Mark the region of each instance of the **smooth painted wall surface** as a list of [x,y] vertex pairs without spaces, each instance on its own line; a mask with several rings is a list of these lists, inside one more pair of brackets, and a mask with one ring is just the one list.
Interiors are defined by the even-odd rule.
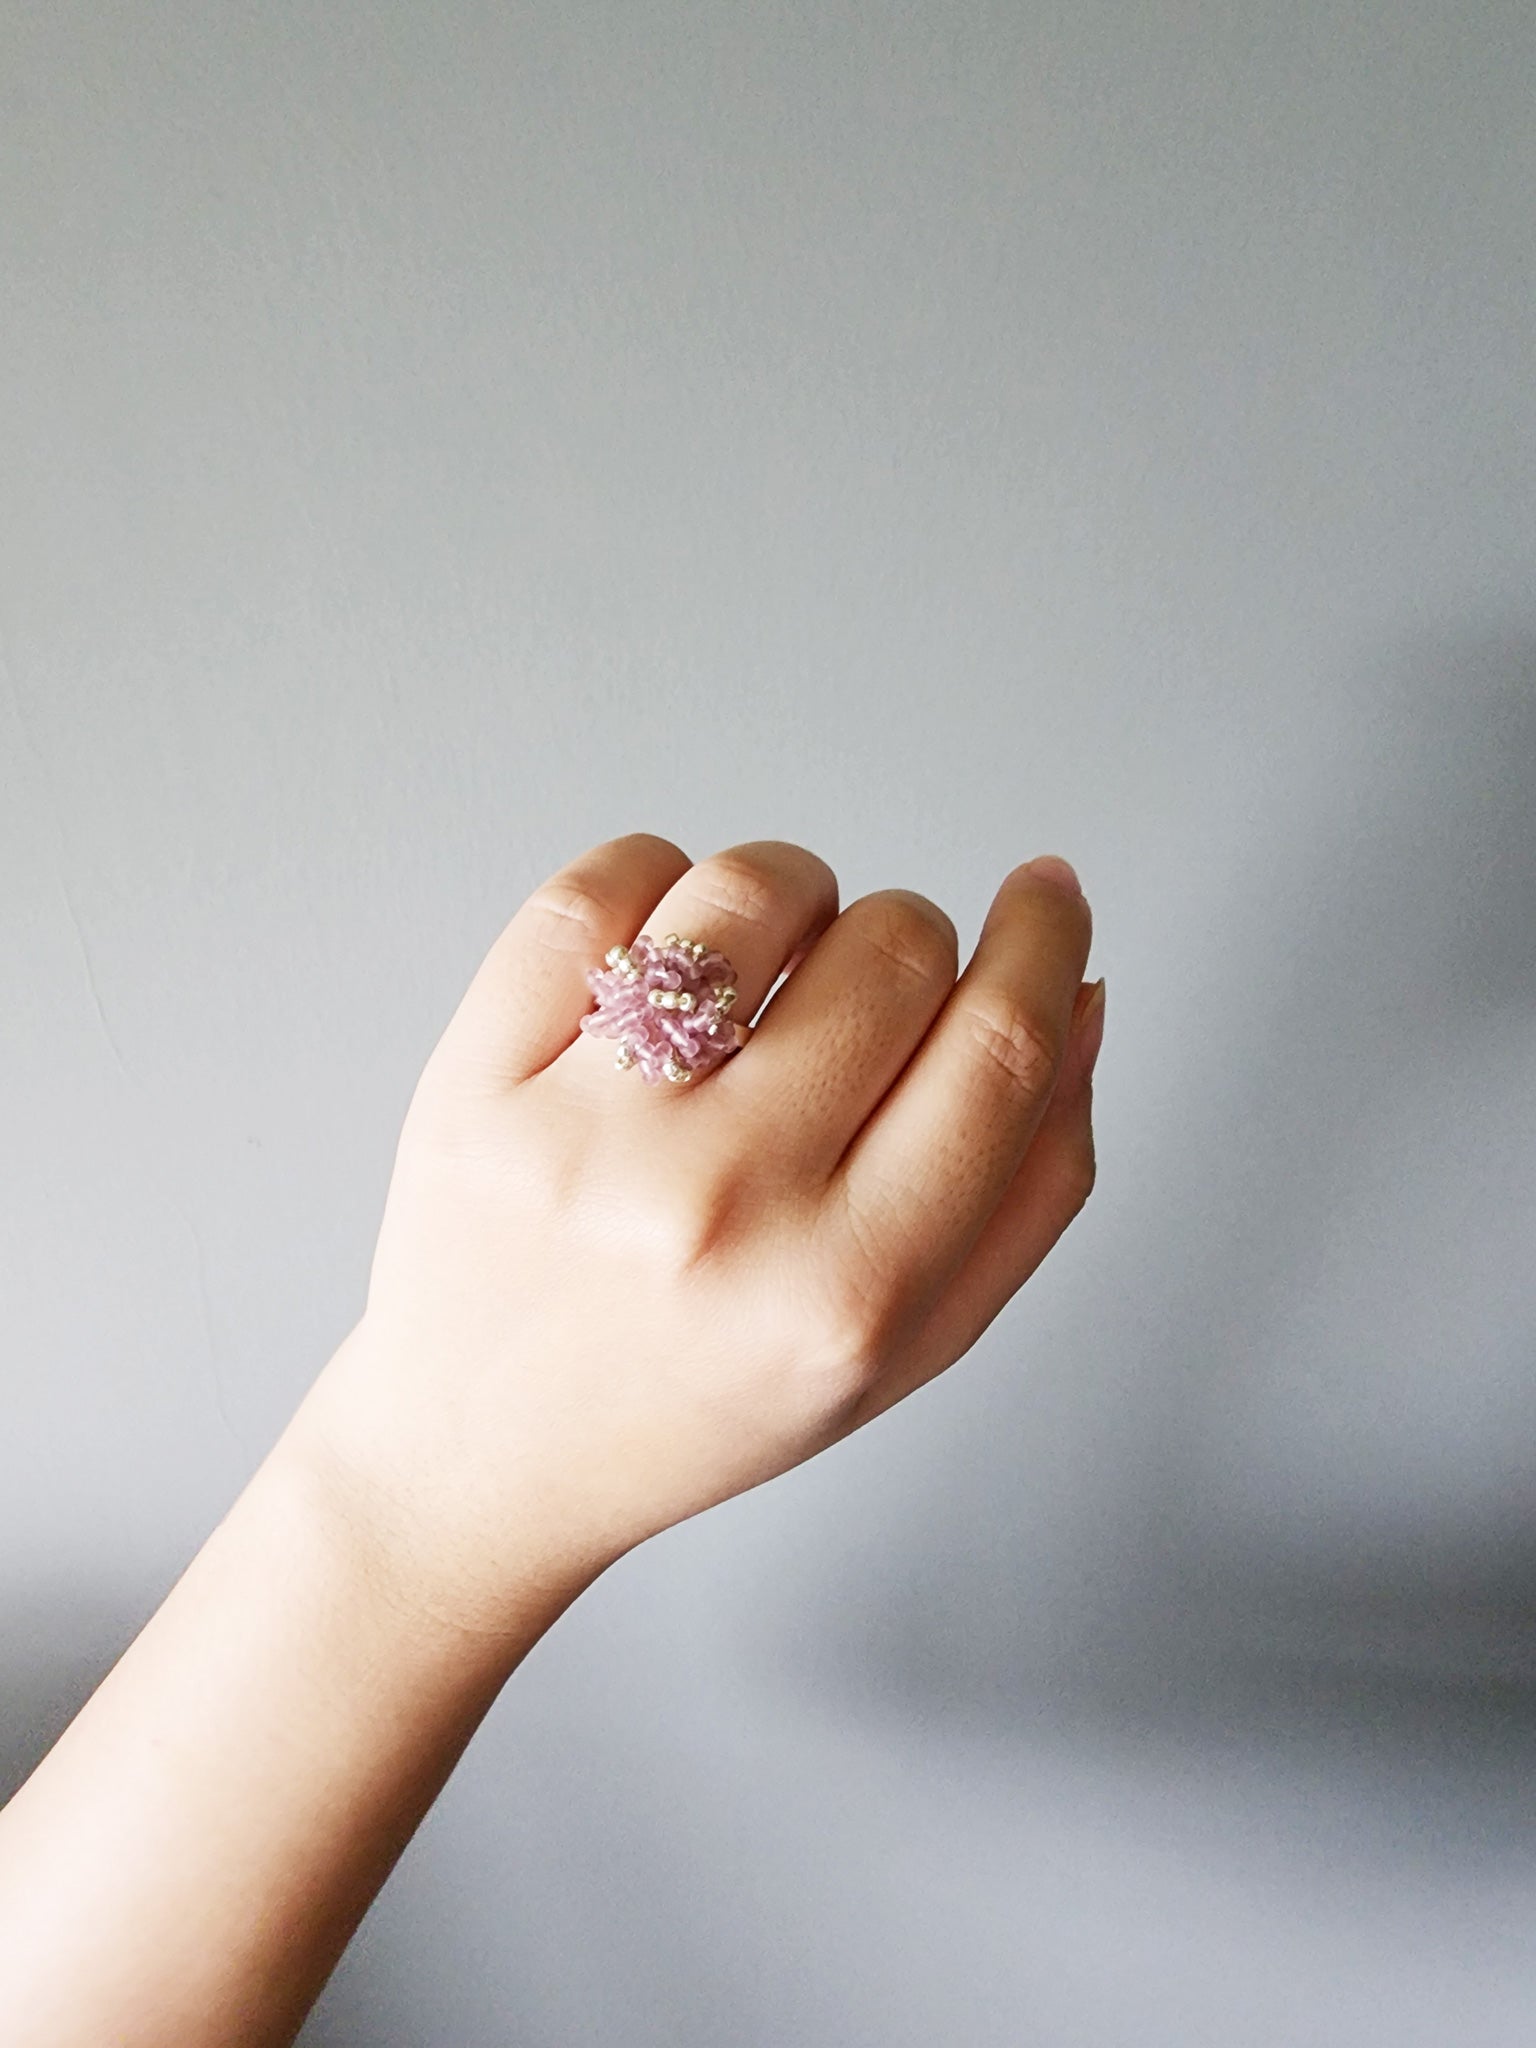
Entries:
[[489,940],[537,880],[593,840],[644,826],[703,854],[747,836],[798,838],[833,861],[846,897],[900,883],[946,904],[968,950],[997,879],[1035,851],[1068,852],[1091,889],[1108,992],[1098,1192],[1051,1264],[952,1373],[810,1467],[660,1538],[607,1576],[518,1672],[349,1952],[304,2037],[321,2048],[1526,2048],[1536,2020],[1536,14],[1518,0],[725,5],[713,0],[105,6],[8,3],[0,14],[0,952],[4,965],[0,1204],[0,1760],[14,1783],[165,1593],[357,1313],[399,1119],[423,1057]]

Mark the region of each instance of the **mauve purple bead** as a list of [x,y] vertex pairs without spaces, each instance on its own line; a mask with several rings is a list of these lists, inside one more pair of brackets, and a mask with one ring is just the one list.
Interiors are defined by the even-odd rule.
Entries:
[[[663,946],[641,934],[628,948],[629,961],[642,972],[632,980],[621,969],[604,966],[588,970],[586,978],[598,1005],[579,1020],[579,1028],[593,1035],[625,1040],[634,1050],[636,1067],[648,1082],[663,1082],[668,1061],[675,1058],[697,1077],[723,1063],[739,1048],[728,1026],[712,1037],[707,1027],[719,1014],[714,997],[714,985],[727,983],[733,976],[729,961],[717,951],[696,958],[684,948]],[[692,993],[696,1007],[683,1012],[650,1004],[648,995],[651,988]]]

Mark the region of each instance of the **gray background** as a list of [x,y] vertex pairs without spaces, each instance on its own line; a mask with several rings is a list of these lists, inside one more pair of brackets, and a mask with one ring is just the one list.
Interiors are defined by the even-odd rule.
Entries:
[[1536,515],[1536,14],[1509,4],[867,4],[8,4],[0,76],[4,346],[0,606],[4,1438],[0,1450],[0,1760],[14,1782],[165,1593],[357,1313],[400,1114],[425,1053],[491,937],[541,876],[596,839],[643,826],[702,853],[760,834],[812,844],[854,894],[902,883],[946,904],[968,949],[998,878],[1037,850],[1069,853],[1091,888],[1109,993],[1097,1196],[1057,1256],[956,1370],[835,1452],[635,1553],[562,1620],[510,1685],[332,1981],[304,2039],[343,2048],[993,2048],[1512,2048],[1536,2031]]

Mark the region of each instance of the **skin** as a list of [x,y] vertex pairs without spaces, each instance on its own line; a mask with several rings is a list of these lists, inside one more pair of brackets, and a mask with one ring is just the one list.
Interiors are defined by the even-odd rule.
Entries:
[[[840,908],[834,873],[806,848],[751,841],[696,864],[667,839],[633,833],[592,848],[538,888],[495,942],[426,1064],[400,1139],[363,1311],[248,1484],[150,1621],[0,1816],[0,2037],[15,2048],[262,2048],[291,2041],[352,1933],[495,1697],[532,1644],[606,1567],[651,1535],[802,1462],[933,1378],[966,1351],[1056,1243],[1094,1183],[1090,1080],[1103,1026],[1103,983],[1083,984],[1092,918],[1071,869],[1047,856],[1006,876],[963,973],[951,919],[925,897],[889,888]],[[702,938],[732,959],[745,1018],[790,969],[738,1056],[696,1083],[654,1086],[613,1070],[613,1045],[579,1032],[588,967],[641,930]]]

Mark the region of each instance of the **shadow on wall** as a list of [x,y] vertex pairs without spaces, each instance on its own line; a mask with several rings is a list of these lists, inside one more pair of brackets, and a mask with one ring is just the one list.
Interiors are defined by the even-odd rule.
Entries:
[[934,1497],[891,1532],[890,1597],[868,1618],[842,1611],[816,1654],[821,1676],[885,1711],[1011,1738],[1027,1727],[1166,1741],[1292,1743],[1433,1773],[1438,1758],[1464,1791],[1480,1770],[1503,1826],[1536,1841],[1536,682],[1536,633],[1448,649],[1346,707],[1356,746],[1337,761],[1328,819],[1285,850],[1240,848],[1224,929],[1210,940],[1234,966],[1229,1013],[1200,1023],[1219,1052],[1207,1087],[1192,1053],[1183,1144],[1152,1191],[1121,1187],[1093,1254],[1109,1303],[1091,1306],[1092,1349],[1068,1360],[1078,1473],[1045,1475],[1075,1521],[1068,1555],[1041,1561],[1017,1449],[1041,1434],[1037,1375],[1008,1367],[956,1449],[934,1475]]
[[[114,1598],[91,1594],[72,1584],[47,1587],[40,1583],[29,1595],[27,1604],[6,1614],[0,1634],[0,1806],[8,1800],[39,1763],[146,1622],[159,1598],[136,1608],[126,1592]],[[398,2033],[389,2025],[391,2000],[372,1995],[365,1923],[299,2038],[307,2048],[414,2048],[420,2033],[408,2017]]]
[[0,1675],[0,1803],[7,1801],[26,1779],[122,1652],[146,1617],[129,1612],[128,1602],[84,1598],[76,1587],[38,1585],[30,1594],[28,1605],[7,1615],[3,1630],[4,1660]]

